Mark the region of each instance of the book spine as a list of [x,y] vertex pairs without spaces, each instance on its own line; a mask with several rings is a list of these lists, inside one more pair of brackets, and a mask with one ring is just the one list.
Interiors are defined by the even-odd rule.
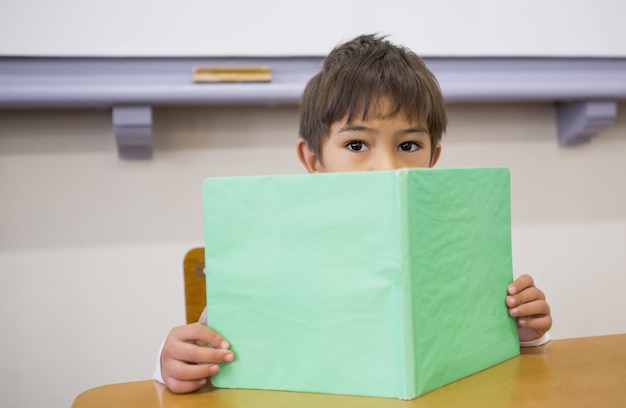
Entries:
[[410,225],[409,214],[408,192],[409,186],[408,181],[409,173],[407,169],[399,169],[397,173],[398,198],[400,245],[401,286],[402,308],[401,314],[403,346],[402,360],[403,370],[403,381],[404,381],[401,399],[411,399],[416,397],[416,367],[414,347],[414,327],[412,282],[411,284],[412,275],[410,235],[409,230]]

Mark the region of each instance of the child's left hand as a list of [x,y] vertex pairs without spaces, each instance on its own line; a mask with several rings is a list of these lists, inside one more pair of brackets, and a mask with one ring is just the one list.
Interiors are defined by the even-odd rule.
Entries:
[[552,319],[549,306],[545,299],[544,293],[534,285],[533,278],[529,275],[522,275],[511,284],[508,288],[508,292],[509,296],[506,297],[506,304],[509,309],[509,314],[517,319],[519,341],[524,342],[540,339],[552,326]]

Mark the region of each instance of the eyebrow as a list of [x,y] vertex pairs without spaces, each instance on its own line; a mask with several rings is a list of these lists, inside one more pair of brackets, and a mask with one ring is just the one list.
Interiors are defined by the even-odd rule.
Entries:
[[[350,124],[345,124],[339,131],[339,133],[347,132],[352,131],[367,131],[372,129],[366,126]],[[418,126],[406,128],[407,129],[402,129],[399,133],[405,134],[414,133],[422,133],[427,135],[429,134],[426,128],[418,125]]]

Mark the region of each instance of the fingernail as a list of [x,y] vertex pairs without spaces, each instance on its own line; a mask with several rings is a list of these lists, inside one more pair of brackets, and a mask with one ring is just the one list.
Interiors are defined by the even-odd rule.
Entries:
[[234,356],[233,353],[229,353],[225,355],[224,359],[225,361],[230,362],[234,360]]
[[217,365],[212,365],[210,368],[210,372],[212,375],[217,373],[219,370],[219,366]]
[[527,325],[526,324],[526,320],[522,319],[518,319],[518,325],[523,326]]
[[228,349],[230,346],[228,342],[224,341],[223,340],[220,344],[220,348],[224,349]]
[[516,316],[518,313],[518,308],[512,308],[514,309],[510,309],[510,312],[512,316]]

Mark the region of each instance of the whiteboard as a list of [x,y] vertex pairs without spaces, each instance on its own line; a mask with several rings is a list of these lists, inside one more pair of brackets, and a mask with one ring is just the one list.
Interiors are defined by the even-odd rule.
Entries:
[[409,47],[423,56],[458,56],[462,57],[487,56],[626,57],[626,0],[540,0],[513,1],[493,0],[406,1],[398,0],[310,0],[306,2],[295,0],[220,0],[112,0],[104,1],[82,0],[0,0],[0,56],[46,56],[69,57],[111,56],[116,57],[221,57],[323,56],[338,43],[362,33],[387,34],[392,41]]

